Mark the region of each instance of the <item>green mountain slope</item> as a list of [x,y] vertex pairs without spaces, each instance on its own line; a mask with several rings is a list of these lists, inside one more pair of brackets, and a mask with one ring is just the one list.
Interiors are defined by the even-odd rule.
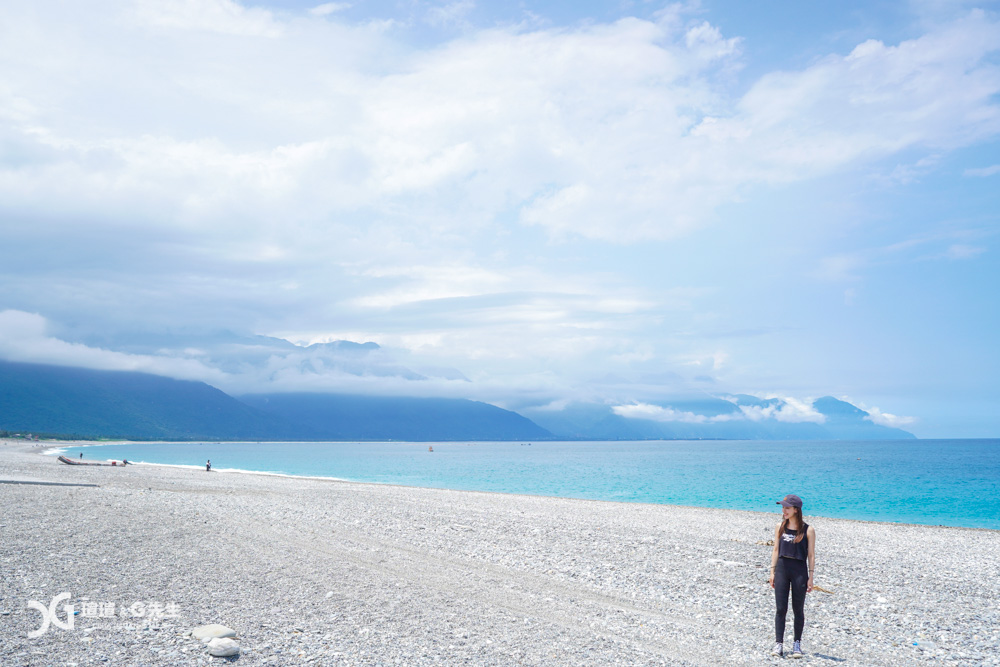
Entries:
[[221,391],[202,382],[182,381],[142,373],[85,369],[0,361],[0,429],[91,437],[114,437],[140,439],[261,439],[279,436],[287,428],[281,421],[247,406]]
[[245,397],[242,402],[203,382],[181,381],[142,373],[94,370],[0,361],[0,430],[77,436],[87,438],[250,440],[494,440],[543,439],[551,434],[520,415],[488,404],[458,399],[352,396],[317,394],[290,394]]
[[239,397],[247,404],[263,412],[296,425],[296,429],[314,439],[402,440],[415,441],[459,440],[506,440],[551,439],[550,433],[521,415],[484,403],[460,399],[391,397],[326,394],[294,393],[293,394],[249,395]]

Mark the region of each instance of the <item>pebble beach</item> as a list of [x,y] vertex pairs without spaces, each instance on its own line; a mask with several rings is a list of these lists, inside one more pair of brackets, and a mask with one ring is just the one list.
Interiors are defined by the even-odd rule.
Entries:
[[[781,512],[766,513],[442,490],[146,465],[119,467],[69,466],[41,453],[50,446],[7,440],[0,447],[0,665],[423,665],[758,665],[784,662],[768,655],[773,642],[774,594],[767,582],[773,532]],[[809,516],[805,518],[817,531],[816,584],[828,591],[807,596],[803,665],[1000,665],[1000,531],[852,521]],[[232,628],[238,655],[215,658],[191,631],[208,623]],[[43,615],[30,601],[46,607],[64,591],[76,611],[70,628],[61,601],[50,626],[38,637]]]

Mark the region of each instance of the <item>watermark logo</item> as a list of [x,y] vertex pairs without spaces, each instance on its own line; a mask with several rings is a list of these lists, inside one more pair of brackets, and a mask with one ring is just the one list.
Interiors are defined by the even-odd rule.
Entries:
[[146,627],[157,626],[166,619],[176,619],[180,617],[180,610],[178,604],[172,601],[164,603],[157,600],[136,601],[131,604],[92,600],[86,596],[82,598],[79,605],[63,604],[62,609],[66,616],[66,620],[62,621],[57,614],[58,604],[72,597],[69,592],[63,592],[53,598],[48,607],[35,600],[28,600],[27,607],[37,609],[42,615],[42,623],[38,630],[28,634],[29,638],[35,639],[45,634],[51,625],[66,630],[74,630],[74,616],[79,615],[84,619],[109,620],[119,620],[118,625],[111,627],[127,628],[138,627],[125,621],[135,621],[144,623]]
[[27,607],[37,609],[42,615],[42,624],[38,630],[28,633],[28,638],[34,639],[43,635],[48,631],[50,624],[65,630],[70,630],[74,628],[74,605],[70,604],[64,604],[63,609],[66,613],[66,621],[64,622],[59,619],[57,613],[57,604],[72,597],[70,592],[63,592],[53,597],[48,607],[35,600],[28,601]]
[[114,602],[102,601],[104,602],[94,601],[84,598],[81,604],[82,608],[81,615],[85,618],[113,618],[117,616],[124,618],[144,618],[148,621],[155,622],[165,619],[179,618],[179,605],[175,602],[163,603],[155,600],[135,602],[128,606],[119,603],[117,610]]

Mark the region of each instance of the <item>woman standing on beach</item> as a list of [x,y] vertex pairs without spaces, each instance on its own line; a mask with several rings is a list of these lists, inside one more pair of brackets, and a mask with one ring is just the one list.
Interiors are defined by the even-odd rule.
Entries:
[[776,504],[782,505],[782,520],[776,529],[771,560],[770,583],[775,592],[776,602],[775,627],[776,643],[771,654],[782,658],[784,654],[783,642],[789,592],[791,593],[794,616],[794,644],[790,655],[794,658],[804,657],[800,645],[804,624],[804,604],[806,594],[812,591],[815,559],[815,530],[803,521],[802,501],[797,495],[788,495]]

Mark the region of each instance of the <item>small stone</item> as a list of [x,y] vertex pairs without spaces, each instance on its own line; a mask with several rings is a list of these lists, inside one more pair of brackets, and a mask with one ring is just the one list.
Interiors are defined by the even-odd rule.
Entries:
[[195,639],[216,638],[225,638],[236,637],[236,632],[232,629],[222,625],[216,624],[208,624],[192,629],[191,634]]
[[212,638],[207,645],[209,654],[216,657],[226,657],[238,655],[240,651],[239,644],[234,640],[230,638]]

